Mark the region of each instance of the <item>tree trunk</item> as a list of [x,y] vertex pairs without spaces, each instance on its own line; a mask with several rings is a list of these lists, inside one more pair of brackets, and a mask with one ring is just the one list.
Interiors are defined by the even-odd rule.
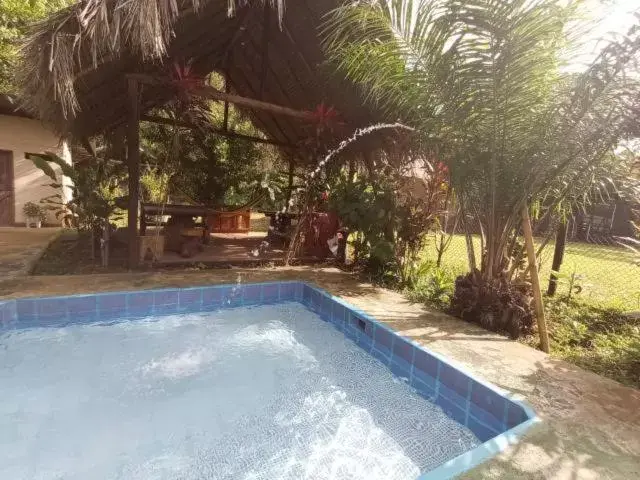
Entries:
[[552,271],[549,282],[547,293],[550,296],[555,295],[557,289],[558,277],[553,272],[559,272],[563,261],[568,232],[567,223],[563,221],[559,225],[556,236],[556,241],[554,249],[554,254],[552,264]]
[[140,183],[140,154],[139,109],[139,90],[137,81],[129,79],[129,115],[128,120],[127,145],[128,185],[129,183],[128,215],[129,267],[133,268],[137,266],[139,262],[138,239],[138,206]]
[[108,219],[105,219],[104,223],[104,227],[102,241],[102,267],[108,267],[109,263],[109,253],[110,231],[110,225]]
[[288,212],[290,208],[290,202],[293,194],[293,190],[294,176],[295,166],[293,158],[289,158],[288,181],[288,185],[286,202],[285,207],[285,212]]
[[538,327],[538,331],[540,339],[540,347],[544,352],[549,353],[549,341],[540,286],[532,230],[527,206],[525,205],[522,211],[522,220],[523,230],[529,265],[534,300],[534,304]]
[[460,214],[466,242],[469,271],[472,272],[476,269],[476,262],[474,249],[473,242],[466,217],[466,214],[461,201],[460,206]]

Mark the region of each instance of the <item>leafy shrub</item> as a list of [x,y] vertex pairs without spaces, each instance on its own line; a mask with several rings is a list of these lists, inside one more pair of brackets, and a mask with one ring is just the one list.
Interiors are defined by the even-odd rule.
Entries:
[[449,305],[454,288],[455,275],[450,271],[437,266],[435,262],[429,261],[423,261],[418,267],[411,271],[409,286],[406,291],[408,298],[412,301],[426,304],[440,309],[444,309]]
[[32,202],[27,202],[23,207],[23,212],[26,217],[31,218],[38,219],[45,222],[46,216],[44,209],[40,206]]
[[604,375],[631,386],[640,387],[640,317],[625,315],[623,306],[610,302],[599,302],[592,299],[578,298],[553,298],[546,300],[546,313],[553,355],[592,371]]
[[456,279],[454,294],[451,300],[450,312],[466,321],[476,323],[489,330],[508,333],[511,338],[516,339],[522,335],[532,333],[534,322],[534,317],[528,285],[524,284],[515,284],[500,276],[491,280],[487,280],[476,270]]

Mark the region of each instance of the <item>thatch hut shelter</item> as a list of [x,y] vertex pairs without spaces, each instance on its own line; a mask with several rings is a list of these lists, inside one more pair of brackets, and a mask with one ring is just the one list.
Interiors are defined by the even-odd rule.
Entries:
[[[266,135],[266,139],[252,138],[295,150],[309,135],[314,109],[323,104],[336,106],[346,133],[381,119],[365,105],[357,88],[346,80],[335,75],[323,53],[319,31],[325,15],[340,4],[340,0],[298,0],[285,2],[281,0],[82,0],[35,26],[22,49],[23,65],[19,74],[24,108],[52,126],[59,134],[81,140],[118,128],[126,128],[129,174],[129,227],[131,236],[137,235],[137,198],[139,190],[139,121],[163,121],[147,114],[170,101],[177,94],[168,75],[173,65],[189,65],[190,74],[203,76],[213,71],[221,72],[227,86],[221,91],[207,85],[194,85],[191,93],[215,100],[232,103],[251,118],[256,127]],[[215,130],[222,135],[239,136],[227,129],[226,123]],[[132,241],[130,263],[135,264],[138,255]]]

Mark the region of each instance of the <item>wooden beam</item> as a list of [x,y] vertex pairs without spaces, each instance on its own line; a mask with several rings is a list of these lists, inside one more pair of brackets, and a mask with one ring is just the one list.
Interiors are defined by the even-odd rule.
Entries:
[[138,204],[140,184],[140,143],[139,120],[139,85],[136,80],[130,78],[128,81],[128,90],[129,104],[127,136],[127,156],[129,193],[128,206],[128,226],[129,248],[129,268],[137,267],[139,261],[138,234],[137,228],[138,218]]
[[[311,112],[298,110],[238,95],[222,92],[211,86],[199,86],[191,89],[190,94],[213,100],[226,101],[251,109],[262,110],[281,115],[293,117],[310,122],[315,120],[315,116]],[[143,84],[173,87],[172,83],[164,79],[142,74],[129,74],[128,78],[139,82]]]
[[525,243],[529,264],[529,270],[531,279],[535,311],[536,315],[541,348],[544,352],[549,353],[549,340],[540,285],[531,224],[527,204],[522,208],[522,224]]
[[[247,140],[257,143],[268,144],[286,148],[296,149],[295,145],[274,140],[251,136],[230,131],[227,131],[207,125],[205,125],[206,130],[212,133],[227,137]],[[169,125],[175,125],[186,128],[195,129],[202,129],[204,125],[198,125],[190,122],[178,121],[169,118],[157,116],[142,115],[139,120],[153,123]]]

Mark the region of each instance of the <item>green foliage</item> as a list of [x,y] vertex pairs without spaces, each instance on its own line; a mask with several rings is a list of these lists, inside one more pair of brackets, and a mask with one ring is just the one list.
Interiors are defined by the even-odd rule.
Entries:
[[566,285],[567,289],[566,297],[569,299],[575,294],[579,294],[588,286],[586,283],[586,275],[578,273],[576,264],[574,262],[573,270],[569,273],[560,272],[555,270],[551,270],[551,274],[557,279],[557,284]]
[[354,244],[354,253],[356,261],[367,261],[371,269],[375,271],[382,271],[393,263],[394,246],[393,242],[394,238],[393,226],[395,213],[395,193],[391,185],[382,180],[375,187],[366,179],[362,177],[351,183],[345,178],[340,178],[332,188],[329,200],[329,208],[337,213],[343,224],[351,232],[357,232]]
[[155,203],[162,203],[167,201],[169,193],[169,186],[171,175],[167,172],[163,172],[158,166],[151,166],[145,168],[140,177],[141,191],[142,197],[144,202]]
[[27,28],[31,24],[51,13],[61,9],[75,2],[75,0],[2,0],[0,7],[0,93],[14,93],[16,89],[14,78],[14,73],[17,67],[16,63],[19,43]]
[[[198,128],[187,129],[172,125],[143,124],[141,132],[143,151],[143,161],[149,165],[142,178],[144,194],[150,199],[171,197],[189,202],[214,206],[231,205],[239,206],[251,201],[261,194],[266,194],[262,207],[281,207],[286,184],[280,153],[274,147],[239,138],[225,137],[211,131],[210,126],[220,128],[224,120],[224,105],[220,102],[200,101],[190,98],[186,103],[178,101],[159,113],[169,118],[185,119],[197,124]],[[228,112],[228,128],[232,131],[253,136],[263,136],[249,120],[231,105]],[[217,88],[223,88],[223,78],[213,73],[207,81]]]
[[[75,227],[80,231],[88,231],[92,229],[104,227],[104,221],[115,221],[120,218],[119,213],[121,208],[126,202],[126,198],[122,196],[121,184],[123,183],[125,166],[121,163],[115,163],[103,158],[94,158],[92,162],[77,168],[66,163],[64,159],[51,152],[45,154],[31,155],[29,159],[55,182],[49,185],[57,189],[68,188],[71,193],[71,199],[67,202],[60,192],[40,200],[45,209],[54,211],[56,215],[64,224]],[[62,187],[62,182],[51,165],[52,163],[61,169],[61,175],[69,179],[71,183]]]
[[599,302],[592,299],[581,297],[579,299],[553,298],[547,299],[546,310],[553,355],[600,374],[607,376],[630,386],[640,387],[640,317],[625,315],[623,305],[612,302]]
[[45,222],[46,217],[46,213],[42,207],[32,202],[26,202],[23,208],[23,212],[25,217],[38,219]]
[[638,78],[627,74],[638,55],[640,29],[633,29],[621,42],[609,45],[593,65],[579,75],[562,72],[560,59],[571,39],[575,5],[557,0],[498,2],[483,0],[464,1],[434,0],[381,0],[369,2],[349,2],[331,13],[325,26],[325,47],[337,68],[358,83],[371,103],[386,111],[388,115],[416,128],[425,151],[437,152],[438,159],[450,167],[452,184],[467,215],[471,214],[484,233],[478,268],[487,283],[510,269],[514,256],[510,248],[524,208],[533,204],[554,210],[561,201],[576,199],[596,185],[610,184],[607,174],[619,160],[611,153],[619,140],[629,133],[628,117],[632,114]]
[[428,260],[422,262],[410,272],[410,279],[409,286],[405,292],[408,298],[412,301],[426,304],[444,310],[449,306],[450,300],[454,290],[455,282],[455,275],[449,270],[437,266],[435,262]]

